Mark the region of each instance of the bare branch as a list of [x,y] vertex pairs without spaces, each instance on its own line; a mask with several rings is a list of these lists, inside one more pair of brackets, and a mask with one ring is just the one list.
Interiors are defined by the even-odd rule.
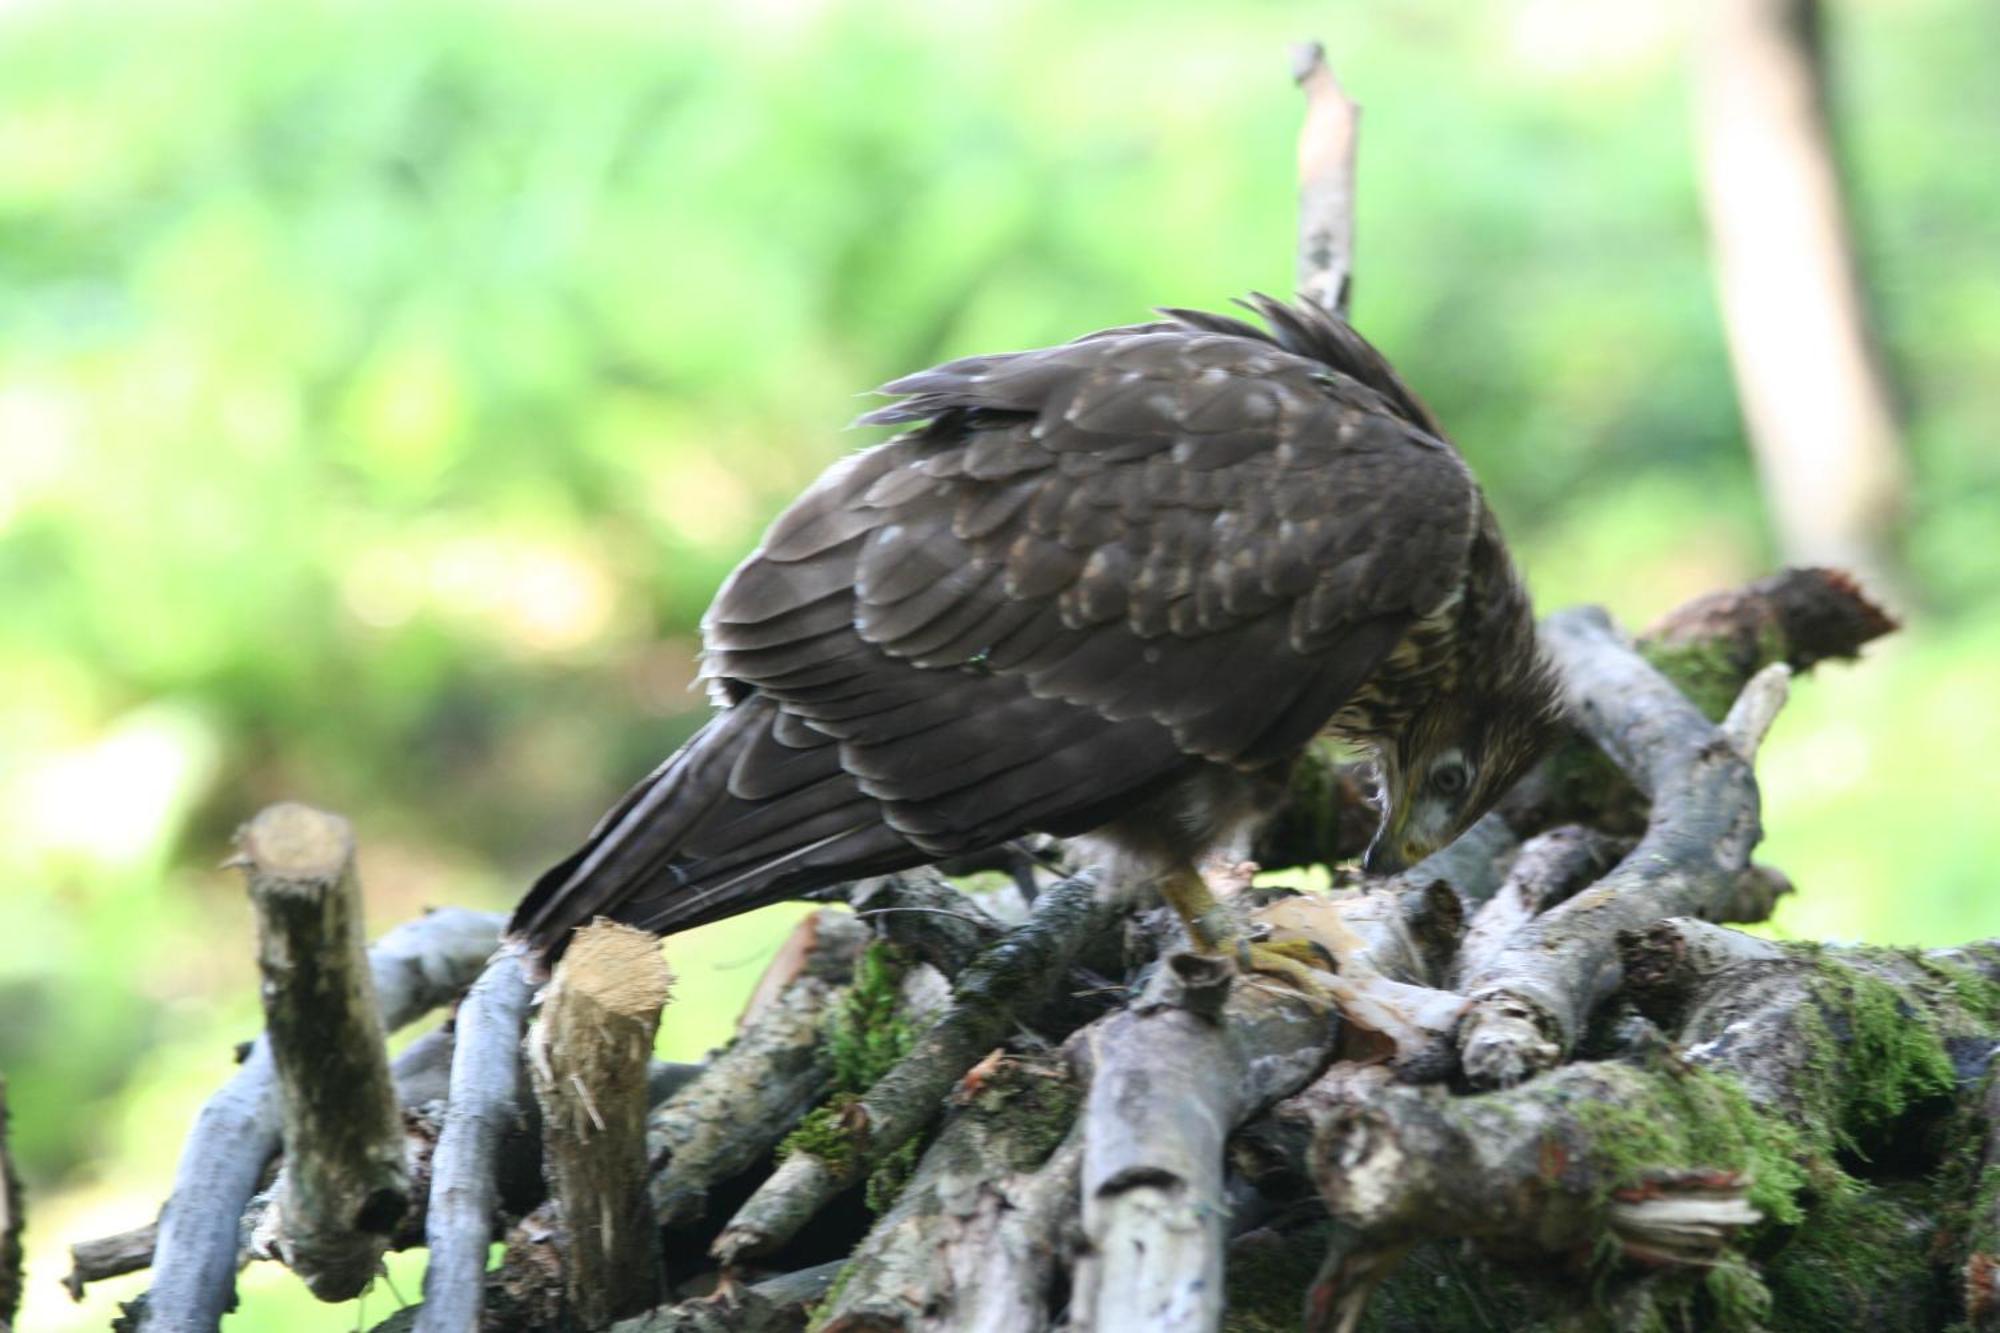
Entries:
[[1703,988],[1724,971],[1743,963],[1778,961],[1787,955],[1778,944],[1698,919],[1670,918],[1620,936],[1619,945],[1624,977],[1623,992],[1647,1018],[1669,1030],[1677,1028]]
[[483,1284],[488,1248],[493,1235],[497,1189],[494,1166],[502,1136],[518,1115],[522,1100],[521,1043],[531,992],[516,955],[504,949],[491,958],[459,1009],[447,1114],[433,1158],[426,1231],[429,1259],[424,1282],[424,1302],[416,1326],[418,1333],[477,1333],[484,1295]]
[[[260,1036],[234,1076],[204,1106],[182,1149],[172,1195],[161,1214],[154,1260],[155,1278],[139,1320],[144,1333],[209,1333],[233,1303],[242,1216],[280,1142],[280,1111],[268,1042]],[[445,908],[391,930],[369,950],[371,983],[385,1030],[393,1031],[455,998],[469,984],[498,939],[502,919],[492,914]]]
[[1480,974],[1518,931],[1537,915],[1562,902],[1609,870],[1622,849],[1618,841],[1584,826],[1565,825],[1533,837],[1521,847],[1501,887],[1476,913],[1458,953],[1457,970],[1462,977]]
[[390,1236],[410,1205],[402,1128],[367,967],[351,829],[344,819],[300,804],[285,803],[266,808],[238,834],[239,857],[257,913],[263,1003],[282,1104],[286,1158],[275,1194],[278,1203],[277,1250],[317,1297],[326,1301],[351,1300],[372,1282]]
[[1306,94],[1307,108],[1298,143],[1299,214],[1298,291],[1321,306],[1344,317],[1349,309],[1353,264],[1355,152],[1360,108],[1346,95],[1328,62],[1322,44],[1315,41],[1293,48],[1293,77]]
[[1582,727],[1653,801],[1648,833],[1605,880],[1523,926],[1506,946],[1464,979],[1474,1005],[1459,1033],[1459,1052],[1465,1073],[1478,1087],[1506,1086],[1551,1066],[1573,1046],[1592,1007],[1617,987],[1617,935],[1669,916],[1712,916],[1732,891],[1760,834],[1756,787],[1745,760],[1687,700],[1621,639],[1602,612],[1586,610],[1559,613],[1545,622],[1543,637],[1566,677]]
[[1745,686],[1719,725],[1721,733],[1747,762],[1753,762],[1766,734],[1788,697],[1791,670],[1784,662],[1775,662],[1761,669]]
[[833,1062],[823,1043],[827,1026],[869,932],[848,914],[825,910],[803,920],[780,952],[785,978],[768,999],[746,1010],[749,1020],[730,1046],[651,1115],[646,1136],[655,1174],[649,1190],[659,1225],[688,1229],[705,1220],[710,1191],[768,1154],[831,1087]]

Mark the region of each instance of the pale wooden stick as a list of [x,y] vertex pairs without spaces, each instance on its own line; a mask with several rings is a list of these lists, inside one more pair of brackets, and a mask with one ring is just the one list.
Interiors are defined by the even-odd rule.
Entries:
[[545,1174],[559,1203],[568,1243],[563,1275],[571,1314],[580,1327],[593,1329],[652,1308],[661,1298],[662,1269],[647,1188],[647,1078],[650,1055],[672,979],[657,938],[648,932],[600,918],[577,932],[554,973],[529,1042],[529,1068],[542,1113]]
[[531,991],[517,956],[505,947],[491,958],[459,1009],[446,1116],[433,1157],[426,1237],[430,1258],[424,1281],[424,1301],[416,1320],[417,1333],[477,1333],[484,1298],[483,1281],[498,1195],[494,1166],[502,1137],[518,1115],[521,1098],[521,1042]]
[[1360,108],[1347,95],[1327,62],[1322,44],[1313,41],[1293,48],[1293,77],[1306,94],[1307,108],[1298,143],[1300,206],[1298,254],[1298,292],[1327,309],[1345,318],[1350,302],[1353,260],[1355,158]]

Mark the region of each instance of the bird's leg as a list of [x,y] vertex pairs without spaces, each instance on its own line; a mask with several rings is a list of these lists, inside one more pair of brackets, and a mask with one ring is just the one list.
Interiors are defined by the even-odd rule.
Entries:
[[1325,989],[1318,981],[1319,973],[1330,970],[1324,951],[1304,940],[1272,942],[1251,939],[1228,904],[1215,896],[1205,877],[1190,867],[1170,872],[1160,884],[1162,897],[1181,919],[1197,949],[1232,956],[1240,971],[1257,972],[1284,978],[1316,1001],[1329,1002]]

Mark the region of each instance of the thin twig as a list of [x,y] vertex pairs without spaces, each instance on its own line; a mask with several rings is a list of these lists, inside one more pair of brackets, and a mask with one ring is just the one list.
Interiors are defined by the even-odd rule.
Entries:
[[10,1329],[20,1304],[23,1260],[22,1235],[25,1220],[20,1187],[8,1148],[9,1113],[5,1078],[0,1076],[0,1333]]

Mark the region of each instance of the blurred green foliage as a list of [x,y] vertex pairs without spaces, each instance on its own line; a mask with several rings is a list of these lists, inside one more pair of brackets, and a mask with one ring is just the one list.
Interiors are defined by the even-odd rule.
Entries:
[[[246,914],[217,862],[235,823],[280,795],[342,808],[362,827],[371,915],[384,925],[436,900],[502,905],[697,720],[694,625],[712,590],[773,511],[841,450],[856,391],[943,356],[1060,340],[1166,303],[1204,305],[1291,282],[1295,93],[1283,76],[1286,43],[1317,31],[1366,112],[1362,142],[1356,319],[1430,399],[1484,477],[1545,601],[1602,600],[1639,619],[1771,561],[1727,373],[1694,194],[1673,6],[1560,0],[1353,5],[752,0],[737,4],[19,0],[0,8],[0,940],[0,1062],[13,1084],[20,1148],[40,1197],[32,1327],[62,1324],[47,1287],[60,1240],[137,1221],[163,1191],[181,1128],[256,1017]],[[1982,795],[2000,738],[2000,601],[2000,172],[2000,11],[1977,0],[1851,0],[1833,5],[1840,117],[1884,339],[1907,391],[1919,489],[1910,555],[1920,612],[1904,646],[1802,689],[1766,764],[1772,857],[1803,886],[1781,928],[1907,942],[2000,933],[2000,838]],[[667,1040],[683,1056],[722,1038],[776,926],[763,919],[674,950],[684,979]],[[237,1327],[352,1327],[351,1309],[313,1314],[297,1288],[257,1278]],[[73,1317],[101,1327],[106,1294]]]

